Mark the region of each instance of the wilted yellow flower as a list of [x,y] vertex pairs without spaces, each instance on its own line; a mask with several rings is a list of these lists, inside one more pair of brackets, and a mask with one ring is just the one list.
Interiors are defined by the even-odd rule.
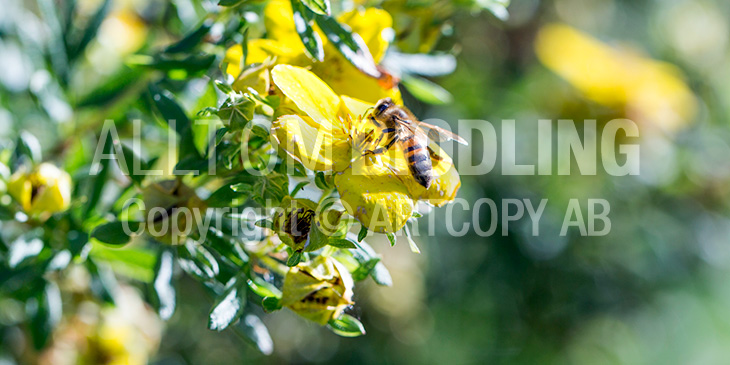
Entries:
[[[384,89],[378,80],[363,73],[345,59],[316,26],[314,28],[322,41],[325,55],[323,62],[313,62],[306,54],[305,47],[296,31],[290,0],[270,0],[264,11],[264,21],[268,34],[268,39],[253,39],[248,42],[245,65],[264,63],[271,57],[276,57],[276,63],[303,66],[311,66],[312,71],[329,84],[337,93],[351,96],[373,103],[382,98],[391,97],[400,101],[400,94],[397,87],[390,85]],[[340,15],[337,20],[349,26],[353,33],[358,33],[367,46],[376,64],[381,61],[389,45],[389,41],[386,36],[392,25],[392,17],[383,9],[369,8],[365,10],[356,9]],[[235,45],[227,50],[224,61],[228,63],[226,71],[237,80],[233,87],[243,91],[249,85],[261,93],[261,89],[249,84],[254,83],[260,86],[266,78],[259,69],[242,76],[242,45]]]
[[66,210],[70,206],[72,185],[71,178],[69,174],[50,163],[42,163],[29,172],[22,169],[18,171],[10,177],[8,184],[8,192],[21,206],[24,211],[30,215],[45,218],[54,213]]
[[546,25],[539,33],[535,45],[537,55],[544,65],[562,77],[593,101],[612,107],[624,109],[629,116],[644,120],[670,131],[675,130],[690,122],[696,110],[696,102],[693,94],[682,78],[681,72],[674,65],[649,59],[632,52],[611,47],[569,26],[557,24]]
[[338,318],[346,307],[353,304],[352,300],[354,283],[350,274],[344,266],[332,257],[319,256],[309,262],[300,264],[291,268],[285,276],[282,292],[281,305],[289,308],[299,315],[322,325],[326,324],[332,319]]
[[154,230],[151,234],[159,241],[170,244],[179,244],[184,243],[186,235],[196,227],[196,217],[203,217],[208,206],[196,194],[194,190],[178,179],[161,181],[149,185],[143,189],[143,200],[147,214],[147,224],[152,223],[152,227],[147,227],[148,232]]
[[296,252],[310,252],[321,248],[327,244],[328,237],[336,235],[343,212],[335,209],[319,209],[318,204],[308,199],[293,199],[285,197],[278,211],[274,216],[273,228],[280,240]]
[[298,108],[297,115],[283,115],[272,123],[272,134],[287,153],[311,170],[335,172],[334,182],[345,208],[365,226],[376,232],[394,232],[400,230],[412,215],[415,201],[425,200],[434,205],[441,206],[454,199],[460,184],[460,179],[450,157],[435,144],[431,146],[437,158],[433,159],[433,169],[434,179],[428,189],[420,185],[410,173],[402,150],[397,143],[384,154],[364,156],[358,148],[364,138],[374,127],[363,117],[373,105],[347,96],[339,96],[326,84],[314,74],[302,68],[288,65],[277,65],[272,71],[272,79],[281,90]]

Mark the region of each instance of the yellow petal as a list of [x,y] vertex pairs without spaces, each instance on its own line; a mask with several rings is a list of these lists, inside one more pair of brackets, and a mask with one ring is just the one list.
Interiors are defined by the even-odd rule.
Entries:
[[383,233],[392,233],[401,229],[412,215],[414,203],[407,188],[396,175],[385,166],[376,162],[376,158],[358,158],[351,167],[335,175],[335,183],[344,206],[348,212],[359,220],[364,226],[373,231]]
[[389,88],[383,88],[380,84],[378,80],[363,73],[356,68],[337,51],[334,47],[328,46],[325,50],[325,61],[312,64],[312,71],[328,84],[337,94],[349,96],[374,104],[379,100],[383,98],[390,97],[397,103],[401,103],[402,98],[397,87]]
[[295,37],[298,39],[298,36],[293,19],[293,13],[290,0],[270,0],[264,10],[264,23],[270,39],[275,39],[281,41],[290,40]]
[[235,78],[241,73],[242,69],[242,63],[243,53],[241,44],[236,44],[227,49],[224,58],[224,62],[228,63],[226,70],[226,72]]
[[397,144],[392,147],[388,152],[380,156],[380,160],[384,165],[388,166],[406,187],[411,197],[415,200],[424,200],[433,205],[438,206],[442,206],[454,199],[461,184],[459,175],[453,164],[452,160],[437,144],[432,142],[428,145],[436,158],[431,158],[432,166],[431,175],[434,177],[428,189],[419,184],[412,175],[408,166],[402,146]]
[[346,112],[353,116],[364,116],[366,112],[374,106],[374,104],[361,100],[344,95],[340,97],[343,103],[346,108]]
[[12,175],[7,185],[8,193],[20,204],[24,211],[29,211],[31,206],[32,185],[26,174],[22,171],[19,171]]
[[293,115],[286,115],[278,118],[272,123],[272,134],[282,149],[310,170],[321,171],[342,171],[349,165],[350,157],[350,143],[344,136],[333,135],[332,131],[321,127],[310,118]]
[[388,12],[384,10],[375,8],[369,8],[365,9],[359,8],[342,14],[338,18],[339,21],[346,24],[351,28],[353,32],[359,34],[366,44],[376,63],[380,63],[389,45],[389,40],[388,32],[392,33],[392,18]]
[[272,75],[274,82],[285,95],[295,103],[297,107],[307,114],[311,118],[325,128],[332,130],[332,122],[336,120],[340,100],[337,94],[326,84],[321,79],[311,72],[303,68],[289,65],[276,65],[272,71]]

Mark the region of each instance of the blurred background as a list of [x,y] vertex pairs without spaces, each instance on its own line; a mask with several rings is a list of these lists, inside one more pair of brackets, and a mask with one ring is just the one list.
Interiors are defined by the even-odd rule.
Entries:
[[[404,243],[391,248],[384,237],[369,242],[381,255],[393,278],[393,287],[379,287],[369,280],[358,283],[354,307],[349,312],[362,320],[368,335],[354,339],[342,338],[285,310],[261,316],[274,338],[274,353],[266,357],[232,332],[215,333],[205,328],[212,301],[197,282],[185,276],[177,287],[179,308],[165,326],[151,361],[156,364],[323,362],[376,363],[671,363],[718,364],[730,358],[730,169],[730,2],[720,0],[512,0],[507,20],[455,4],[438,30],[446,34],[431,46],[436,51],[456,55],[455,72],[431,79],[450,93],[440,105],[426,104],[404,90],[405,103],[421,118],[440,118],[456,125],[458,119],[487,119],[499,130],[501,119],[516,119],[518,162],[536,163],[537,119],[597,120],[599,126],[615,118],[632,118],[640,127],[641,137],[626,139],[641,146],[641,175],[612,178],[599,167],[597,176],[557,176],[503,176],[498,166],[488,174],[472,176],[463,171],[459,196],[469,201],[510,198],[551,199],[540,223],[540,236],[532,236],[528,219],[509,226],[509,236],[479,237],[472,229],[466,237],[452,238],[441,223],[435,225],[436,236],[425,237],[425,223],[418,241],[422,254],[413,254]],[[0,136],[11,141],[22,131],[33,133],[44,146],[54,146],[62,136],[90,133],[87,124],[99,119],[135,116],[133,104],[149,75],[128,65],[146,51],[169,43],[196,26],[214,4],[191,0],[155,1],[113,0],[104,18],[94,18],[101,1],[77,1],[78,24],[99,23],[98,32],[91,36],[71,26],[78,50],[63,44],[63,25],[48,20],[69,15],[52,0],[27,1],[4,0],[0,27]],[[612,231],[604,237],[559,236],[565,210],[569,199],[603,198],[611,204]],[[0,322],[4,325],[0,363],[12,361],[12,349],[21,346],[11,327],[22,309],[4,301]],[[195,71],[181,70],[180,79],[194,80],[182,87],[182,101],[193,110],[200,103]],[[455,160],[471,153],[478,161],[487,147],[476,139],[468,148],[457,148]],[[397,46],[404,53],[422,52],[404,37]],[[472,221],[471,211],[455,215],[454,227]],[[114,83],[128,85],[122,93],[103,94]],[[64,59],[46,56],[59,46],[70,56]],[[411,2],[388,2],[382,7],[395,9]],[[444,207],[433,212],[443,223]],[[426,20],[435,15],[425,12],[416,16]],[[492,218],[482,214],[484,228]]]

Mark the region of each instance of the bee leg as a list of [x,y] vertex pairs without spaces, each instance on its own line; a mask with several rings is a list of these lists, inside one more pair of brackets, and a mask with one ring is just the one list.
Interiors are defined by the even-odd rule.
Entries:
[[427,147],[430,156],[433,161],[439,161],[443,160],[443,157],[440,156],[435,153],[431,148],[432,147]]
[[382,154],[386,152],[388,148],[380,147],[373,150],[367,150],[363,151],[363,156],[369,156]]

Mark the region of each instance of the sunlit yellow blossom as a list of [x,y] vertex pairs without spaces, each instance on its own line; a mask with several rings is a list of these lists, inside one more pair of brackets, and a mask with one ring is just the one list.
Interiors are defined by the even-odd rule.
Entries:
[[565,79],[592,100],[608,106],[625,109],[628,116],[647,121],[670,131],[675,130],[691,121],[696,109],[696,104],[693,94],[682,78],[680,71],[674,65],[649,59],[628,51],[613,48],[567,25],[547,25],[540,31],[535,44],[537,54],[544,65]]
[[33,216],[46,217],[54,213],[66,210],[70,204],[72,184],[70,175],[52,164],[48,163],[42,163],[29,172],[23,169],[12,175],[8,183],[8,191],[11,196],[18,201],[25,212]]
[[291,268],[285,277],[282,292],[281,304],[299,315],[322,325],[326,325],[329,320],[338,318],[346,307],[353,304],[352,299],[354,282],[349,272],[341,263],[330,257],[319,256],[310,262],[300,264]]
[[[316,26],[314,27],[323,43],[325,57],[323,62],[314,62],[306,55],[304,46],[295,28],[291,4],[289,0],[270,0],[264,11],[264,23],[269,32],[267,39],[253,39],[248,42],[247,50],[246,65],[261,63],[274,56],[277,63],[301,66],[311,66],[312,71],[331,86],[337,93],[351,96],[373,103],[382,98],[391,97],[400,101],[400,94],[397,87],[384,88],[376,79],[366,75],[357,69],[338,52]],[[392,17],[383,9],[369,8],[365,10],[356,9],[340,15],[337,20],[348,26],[363,39],[376,63],[381,61],[389,45],[388,32],[392,25]],[[224,61],[228,63],[226,72],[238,80],[242,70],[241,59],[243,55],[241,45],[235,45],[227,50]],[[235,89],[244,90],[240,85],[234,84]]]
[[384,154],[364,157],[357,147],[359,142],[373,127],[364,116],[372,104],[345,96],[339,96],[326,84],[310,71],[290,65],[277,65],[272,71],[273,81],[304,115],[283,115],[273,122],[272,133],[283,149],[309,169],[320,171],[330,171],[335,173],[335,184],[346,209],[364,225],[375,232],[394,232],[400,230],[412,215],[415,201],[424,200],[438,207],[453,200],[460,185],[460,179],[449,156],[435,145],[431,146],[437,157],[433,162],[434,179],[428,190],[419,185],[411,175],[400,147],[396,144]]

